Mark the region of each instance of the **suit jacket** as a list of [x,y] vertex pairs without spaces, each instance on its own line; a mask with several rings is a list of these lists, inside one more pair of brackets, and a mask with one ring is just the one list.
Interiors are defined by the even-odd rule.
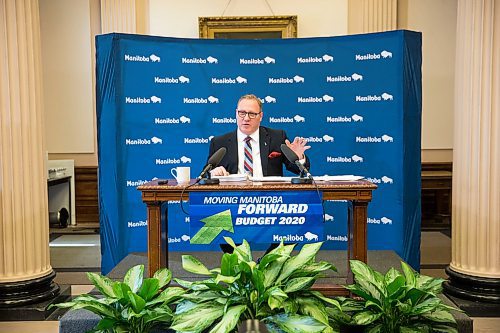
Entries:
[[[296,174],[300,173],[299,168],[288,160],[282,152],[280,146],[284,143],[287,138],[285,131],[261,126],[259,130],[259,137],[260,151],[263,175],[266,176],[283,176],[283,164],[290,171]],[[218,136],[213,137],[210,144],[209,155],[209,159],[220,147],[226,147],[227,151],[226,154],[219,164],[219,166],[223,166],[230,173],[235,175],[238,171],[238,153],[237,130]],[[268,157],[271,152],[278,152],[282,155],[272,158]],[[309,161],[306,155],[306,161],[305,166],[309,169]]]

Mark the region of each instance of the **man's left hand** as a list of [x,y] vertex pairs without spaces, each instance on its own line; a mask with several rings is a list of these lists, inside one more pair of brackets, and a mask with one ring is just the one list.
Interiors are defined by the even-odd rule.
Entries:
[[285,140],[286,145],[293,151],[294,151],[299,158],[300,159],[305,159],[305,155],[304,153],[306,150],[311,148],[312,147],[307,145],[306,146],[307,142],[304,137],[295,137],[295,138],[292,143],[288,140],[289,139]]

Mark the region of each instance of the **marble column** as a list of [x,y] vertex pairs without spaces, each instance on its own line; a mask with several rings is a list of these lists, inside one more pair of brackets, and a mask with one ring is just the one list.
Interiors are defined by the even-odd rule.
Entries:
[[0,0],[0,307],[6,307],[37,302],[58,295],[59,287],[51,281],[56,276],[50,264],[49,249],[49,229],[47,199],[47,178],[46,174],[42,101],[40,32],[38,0]]
[[452,211],[452,260],[446,271],[450,278],[444,289],[448,294],[462,298],[490,302],[500,303],[500,66],[500,0],[458,0],[457,29],[454,130]]
[[348,5],[348,30],[349,34],[364,33],[388,31],[397,29],[397,8],[398,0],[349,0]]
[[101,26],[101,33],[109,33],[113,32],[147,34],[148,18],[147,12],[148,10],[148,0],[100,0]]

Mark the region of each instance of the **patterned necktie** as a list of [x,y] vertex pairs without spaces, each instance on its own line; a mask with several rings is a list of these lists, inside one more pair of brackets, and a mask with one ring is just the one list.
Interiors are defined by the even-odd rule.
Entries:
[[249,174],[253,176],[253,164],[252,149],[250,141],[251,141],[251,137],[247,136],[244,140],[245,144],[244,145],[244,171]]

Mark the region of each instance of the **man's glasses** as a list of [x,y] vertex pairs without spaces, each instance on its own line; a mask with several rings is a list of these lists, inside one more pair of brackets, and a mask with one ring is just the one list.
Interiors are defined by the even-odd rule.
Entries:
[[244,111],[242,110],[237,110],[237,113],[240,118],[245,118],[248,114],[249,119],[253,119],[257,117],[261,112],[257,113]]

